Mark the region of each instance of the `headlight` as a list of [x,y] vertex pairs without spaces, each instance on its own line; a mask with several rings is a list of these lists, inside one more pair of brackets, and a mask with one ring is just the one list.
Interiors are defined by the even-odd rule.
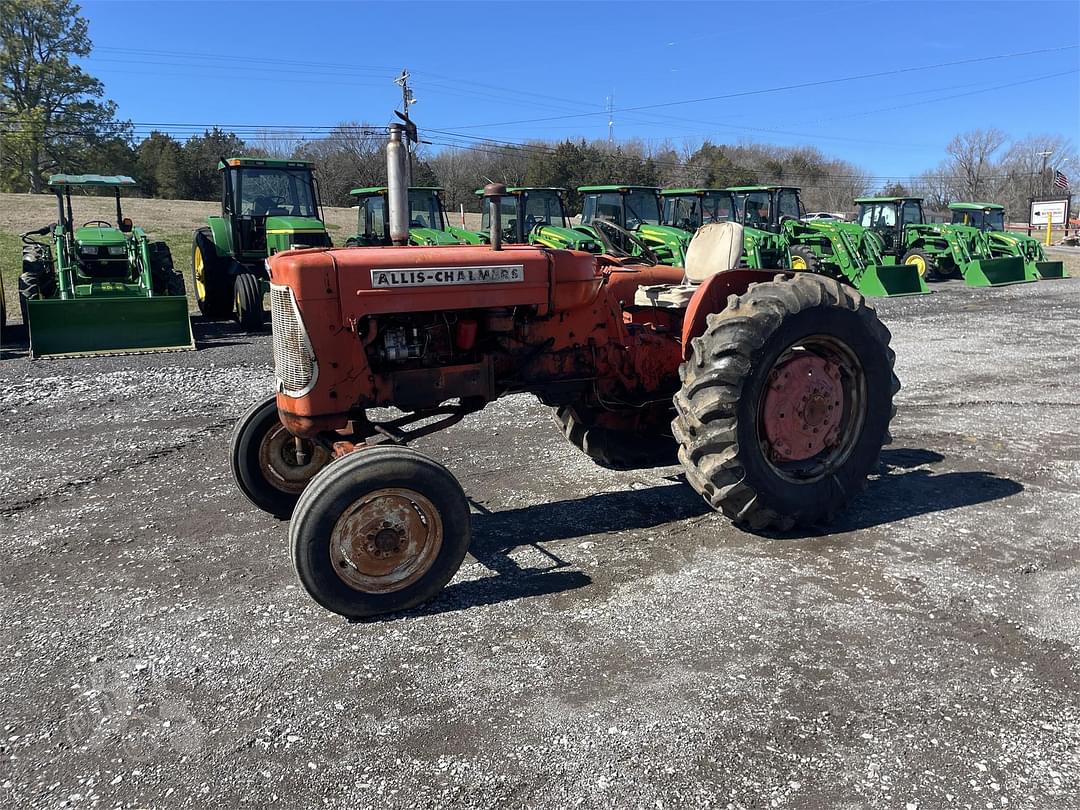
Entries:
[[110,246],[108,249],[109,255],[116,256],[124,256],[126,253],[126,248],[123,246]]
[[79,252],[87,255],[91,255],[95,256],[98,254],[99,250],[97,246],[80,246]]

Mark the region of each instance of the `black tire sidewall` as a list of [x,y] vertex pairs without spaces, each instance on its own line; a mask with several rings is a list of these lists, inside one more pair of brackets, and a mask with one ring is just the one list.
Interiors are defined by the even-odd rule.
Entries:
[[[765,505],[781,514],[808,516],[811,522],[826,518],[844,506],[851,494],[858,491],[878,460],[891,415],[892,372],[886,350],[855,311],[835,306],[819,305],[790,316],[771,334],[763,346],[753,354],[752,369],[746,380],[738,403],[737,434],[741,461],[749,484]],[[819,334],[839,339],[857,356],[866,380],[865,418],[859,437],[843,465],[832,475],[810,483],[795,484],[779,475],[764,456],[758,436],[759,406],[770,372],[781,354],[789,347],[802,339]]]
[[804,259],[806,265],[806,269],[799,272],[812,272],[817,269],[819,262],[818,258],[810,247],[803,245],[794,245],[789,250],[792,255],[797,255]]
[[238,273],[235,277],[234,288],[237,299],[236,317],[242,328],[248,331],[260,331],[265,322],[261,290],[258,279],[252,273]]
[[[229,318],[233,308],[231,278],[224,273],[224,262],[218,255],[209,229],[200,229],[195,232],[192,248],[191,270],[192,274],[192,286],[198,308],[205,318],[215,320]],[[204,286],[205,299],[198,300],[198,283],[195,274],[195,252],[197,248],[202,253],[204,268]]]
[[238,487],[248,500],[261,510],[281,519],[289,519],[302,493],[292,493],[279,489],[270,482],[263,473],[259,459],[261,444],[268,432],[280,422],[277,411],[276,395],[253,405],[239,420],[233,430],[230,451],[232,471]]
[[[454,576],[468,550],[470,539],[470,517],[467,499],[457,480],[441,465],[420,453],[400,447],[361,450],[329,465],[316,476],[301,497],[290,527],[290,545],[295,569],[302,585],[315,601],[327,609],[351,619],[362,619],[411,608],[436,596]],[[344,511],[363,495],[376,490],[395,487],[407,488],[424,494],[439,512],[443,525],[443,542],[438,554],[427,572],[406,588],[390,593],[368,594],[350,588],[333,572],[330,557],[330,539],[334,525]]]

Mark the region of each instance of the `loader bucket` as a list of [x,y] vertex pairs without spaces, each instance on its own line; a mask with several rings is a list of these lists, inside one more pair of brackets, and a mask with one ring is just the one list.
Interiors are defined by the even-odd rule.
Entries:
[[35,358],[191,350],[194,346],[186,296],[133,297],[98,297],[94,296],[66,300],[56,299],[33,300],[26,303],[31,356]]
[[1036,275],[1037,279],[1054,279],[1069,278],[1068,274],[1064,270],[1064,263],[1061,261],[1039,261],[1034,263]]
[[998,286],[1024,282],[1034,280],[1026,276],[1023,258],[1017,256],[992,259],[986,259],[974,260],[963,266],[962,273],[965,283],[969,286],[977,287]]
[[930,290],[914,265],[898,264],[871,265],[867,266],[857,280],[856,287],[864,295],[870,297],[890,297],[929,294]]

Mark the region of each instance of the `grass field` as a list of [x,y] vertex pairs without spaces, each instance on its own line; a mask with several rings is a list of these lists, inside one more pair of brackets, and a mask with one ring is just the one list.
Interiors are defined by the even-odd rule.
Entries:
[[[196,312],[191,286],[191,240],[194,229],[205,225],[207,217],[220,213],[220,203],[213,202],[147,199],[133,198],[124,202],[123,211],[155,239],[163,240],[169,245],[176,269],[183,274],[187,283],[190,312]],[[19,234],[56,221],[55,198],[49,195],[0,194],[0,270],[8,304],[9,319],[18,320],[17,278],[21,270],[21,246]],[[84,222],[98,217],[111,222],[115,217],[113,198],[97,197],[82,197],[73,201],[76,222]],[[347,236],[355,232],[356,209],[328,207],[324,209],[328,228],[335,244],[342,244]],[[1067,271],[1073,276],[1080,276],[1080,255],[1063,256]],[[479,214],[466,214],[468,227],[479,228]],[[456,214],[450,213],[451,220],[456,222]]]

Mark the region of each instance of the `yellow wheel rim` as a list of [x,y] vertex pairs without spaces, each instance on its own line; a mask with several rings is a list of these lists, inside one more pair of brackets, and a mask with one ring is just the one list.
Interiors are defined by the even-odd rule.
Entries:
[[924,276],[926,272],[926,260],[920,255],[915,255],[908,257],[904,264],[915,266],[919,275],[920,276]]
[[193,257],[195,288],[196,297],[198,301],[204,301],[206,297],[205,282],[205,264],[200,248],[196,246]]
[[796,255],[791,257],[791,268],[794,270],[798,270],[802,271],[807,269],[807,261],[801,256]]

